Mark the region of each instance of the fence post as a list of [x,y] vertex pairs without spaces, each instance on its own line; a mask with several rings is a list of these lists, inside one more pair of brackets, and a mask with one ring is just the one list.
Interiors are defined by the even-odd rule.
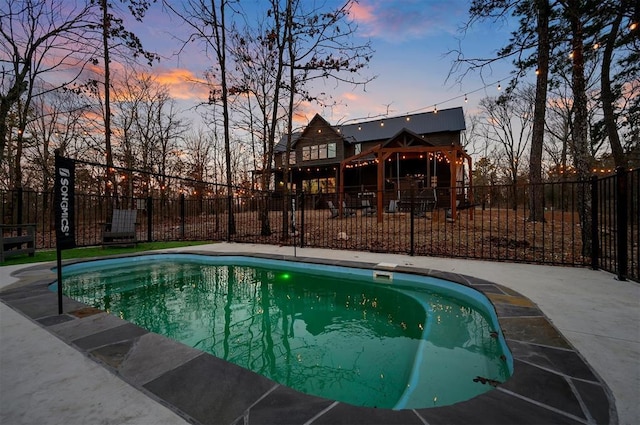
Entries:
[[[22,224],[24,223],[23,218],[23,189],[24,188],[20,187],[17,190],[17,197],[16,201],[17,205],[17,217],[16,224]],[[18,226],[17,230],[17,234],[19,237],[22,233],[22,228]]]
[[627,170],[623,167],[617,167],[616,172],[616,193],[617,251],[617,255],[618,259],[617,264],[617,276],[618,280],[625,281],[627,277],[628,269],[628,215],[628,193]]
[[148,196],[146,200],[147,222],[147,242],[152,242],[153,216],[153,201],[151,196]]
[[591,176],[591,196],[592,200],[591,219],[592,246],[591,247],[591,266],[593,270],[597,270],[599,267],[599,258],[600,250],[598,226],[598,206],[599,202],[598,193],[598,179],[596,175]]
[[181,227],[181,239],[184,240],[185,238],[185,197],[184,193],[180,193],[180,207]]
[[300,243],[300,247],[303,248],[304,246],[305,223],[305,196],[304,191],[300,191],[300,202],[299,209],[301,218],[300,221],[300,239],[299,237]]
[[415,225],[414,220],[415,222],[414,211],[415,206],[414,191],[414,181],[412,181],[410,185],[410,256],[414,256],[415,252],[414,243]]

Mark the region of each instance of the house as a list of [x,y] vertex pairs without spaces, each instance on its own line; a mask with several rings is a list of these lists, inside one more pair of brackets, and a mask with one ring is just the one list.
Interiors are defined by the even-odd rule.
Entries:
[[283,137],[275,147],[275,168],[276,190],[284,189],[284,173],[288,173],[288,181],[292,190],[303,190],[308,194],[326,193],[339,194],[338,205],[342,205],[342,198],[355,199],[370,196],[376,199],[379,215],[390,200],[401,201],[411,194],[428,192],[433,195],[439,207],[451,207],[454,212],[460,197],[469,197],[471,159],[461,146],[461,133],[465,128],[464,114],[461,107],[381,119],[345,125],[332,125],[319,115],[315,115],[303,131],[292,134],[290,150],[287,155],[287,136]]

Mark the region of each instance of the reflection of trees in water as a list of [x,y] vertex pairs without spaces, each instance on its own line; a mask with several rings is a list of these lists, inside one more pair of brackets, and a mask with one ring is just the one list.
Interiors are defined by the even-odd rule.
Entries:
[[[431,301],[432,315],[426,318],[422,304],[402,293],[379,285],[364,284],[354,280],[320,278],[296,272],[287,272],[290,278],[284,279],[283,273],[258,268],[165,262],[145,264],[146,274],[133,273],[132,266],[120,269],[108,283],[102,272],[86,273],[77,277],[72,285],[66,280],[66,293],[70,296],[111,312],[142,327],[188,344],[269,377],[288,386],[320,394],[330,386],[333,392],[350,383],[343,391],[380,399],[373,401],[381,407],[398,397],[405,388],[417,342],[422,337],[424,322],[432,320],[429,337],[435,345],[463,347],[468,350],[485,352],[497,342],[489,337],[490,323],[476,310],[453,303],[443,297]],[[386,366],[396,368],[394,372],[387,372]],[[342,350],[350,353],[335,353]]]
[[485,313],[475,309],[455,299],[440,294],[432,293],[430,297],[431,316],[427,319],[432,321],[429,331],[429,341],[438,346],[446,348],[453,348],[460,347],[472,352],[489,353],[499,352],[500,348],[496,338],[492,338],[491,334],[495,331]]

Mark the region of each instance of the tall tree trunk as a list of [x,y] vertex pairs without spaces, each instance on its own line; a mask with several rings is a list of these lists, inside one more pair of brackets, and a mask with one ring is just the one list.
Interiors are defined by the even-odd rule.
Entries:
[[[293,127],[293,114],[295,91],[295,63],[294,41],[292,35],[293,17],[293,13],[288,13],[287,19],[286,36],[285,38],[288,44],[289,60],[289,83],[290,87],[287,120],[287,142],[283,162],[283,167],[284,171],[283,176],[285,199],[283,207],[283,219],[282,226],[283,230],[282,237],[283,240],[287,239],[289,234],[289,219],[288,214],[289,204],[287,195],[290,195],[289,184],[290,184],[289,177],[290,168],[289,163],[289,157],[291,150]],[[287,12],[291,11],[290,5],[288,5]],[[288,0],[288,3],[292,3],[292,0]]]
[[583,182],[585,187],[578,191],[577,199],[581,225],[582,239],[583,244],[582,253],[585,257],[591,255],[591,247],[592,243],[591,234],[591,193],[588,187],[591,158],[589,152],[587,103],[586,84],[584,73],[584,39],[583,26],[581,21],[582,13],[580,0],[568,0],[567,5],[572,37],[572,84],[575,116],[572,134],[572,146],[574,163],[579,181]]
[[[275,80],[276,82],[274,90],[272,114],[270,121],[270,125],[268,137],[267,169],[271,172],[271,163],[274,155],[273,148],[275,144],[275,137],[278,119],[278,108],[280,96],[281,82],[284,70],[284,51],[286,44],[286,29],[282,33],[282,22],[280,17],[279,2],[275,0],[271,0],[271,5],[273,9],[274,23],[274,31],[276,35],[276,41],[278,50]],[[271,230],[268,221],[268,206],[266,202],[262,214],[262,235],[267,236],[271,234]],[[270,172],[264,175],[266,184],[262,190],[268,190],[268,183],[270,177]],[[290,16],[291,2],[287,1],[285,16]],[[285,25],[288,25],[288,17],[286,21]],[[283,166],[285,160],[283,157]]]
[[233,211],[233,178],[231,158],[229,123],[228,90],[227,84],[226,53],[226,37],[225,10],[226,0],[220,0],[220,20],[218,21],[216,10],[216,4],[215,0],[211,0],[211,9],[213,14],[214,30],[216,46],[216,52],[220,68],[221,76],[222,101],[223,109],[223,120],[224,134],[226,173],[228,225],[228,236],[236,234],[236,228],[235,217]]
[[612,91],[610,74],[612,58],[616,40],[623,16],[623,12],[626,8],[624,2],[612,23],[611,31],[607,37],[601,65],[601,96],[605,128],[609,139],[616,167],[627,167],[627,159],[625,156],[619,136],[614,110],[615,97]]
[[111,120],[110,97],[110,63],[109,40],[109,33],[111,25],[108,12],[108,5],[107,0],[101,0],[102,14],[102,36],[104,60],[104,114],[105,136],[105,148],[107,168],[106,172],[105,193],[109,205],[111,196],[117,192],[115,177],[115,173],[113,169],[113,159],[111,141]]
[[550,50],[549,29],[549,22],[550,8],[548,0],[537,0],[536,4],[538,15],[537,31],[538,39],[538,57],[533,128],[530,155],[530,163],[529,176],[531,191],[529,199],[529,221],[539,221],[544,222],[544,193],[542,183],[542,161],[548,81],[549,55]]

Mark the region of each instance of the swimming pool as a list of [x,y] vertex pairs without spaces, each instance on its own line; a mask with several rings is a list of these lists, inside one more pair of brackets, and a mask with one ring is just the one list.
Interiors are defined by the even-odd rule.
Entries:
[[299,391],[357,405],[401,409],[443,406],[471,398],[493,388],[486,383],[505,382],[513,370],[511,355],[506,346],[491,304],[482,294],[470,288],[435,278],[398,273],[380,273],[379,279],[374,279],[372,270],[232,256],[220,257],[174,254],[162,254],[84,263],[64,267],[64,293],[70,297],[102,309],[149,330],[172,338],[254,371]]

